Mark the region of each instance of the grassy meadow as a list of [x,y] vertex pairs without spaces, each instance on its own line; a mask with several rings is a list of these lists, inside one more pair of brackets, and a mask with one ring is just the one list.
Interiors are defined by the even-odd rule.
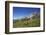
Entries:
[[39,27],[40,25],[40,15],[35,15],[30,18],[24,17],[26,18],[21,19],[13,20],[13,28],[17,28],[26,27]]

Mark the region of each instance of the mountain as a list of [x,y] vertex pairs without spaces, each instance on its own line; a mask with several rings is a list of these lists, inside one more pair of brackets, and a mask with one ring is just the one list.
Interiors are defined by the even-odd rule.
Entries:
[[20,19],[15,19],[18,20],[30,20],[36,18],[40,18],[40,13],[34,12],[33,13],[28,15],[29,16],[26,16]]

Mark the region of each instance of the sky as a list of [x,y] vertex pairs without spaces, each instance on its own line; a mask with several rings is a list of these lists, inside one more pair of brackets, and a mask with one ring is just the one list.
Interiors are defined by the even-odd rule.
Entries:
[[13,19],[20,19],[24,17],[29,15],[30,13],[30,15],[34,12],[40,13],[38,12],[40,12],[40,8],[35,8],[23,7],[13,7]]

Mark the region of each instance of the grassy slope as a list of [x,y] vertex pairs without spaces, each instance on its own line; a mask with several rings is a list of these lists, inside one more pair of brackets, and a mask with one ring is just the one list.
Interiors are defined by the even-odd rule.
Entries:
[[40,25],[40,19],[39,18],[35,19],[37,18],[30,20],[26,21],[28,20],[23,21],[19,20],[18,22],[13,23],[13,28],[20,27],[39,27]]

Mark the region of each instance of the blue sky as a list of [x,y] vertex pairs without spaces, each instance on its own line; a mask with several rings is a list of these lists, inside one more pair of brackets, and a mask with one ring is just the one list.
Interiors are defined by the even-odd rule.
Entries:
[[35,8],[23,7],[13,7],[13,19],[20,19],[24,17],[24,16],[28,16],[28,15],[33,13],[34,12],[40,13],[38,12],[40,12],[40,8]]

